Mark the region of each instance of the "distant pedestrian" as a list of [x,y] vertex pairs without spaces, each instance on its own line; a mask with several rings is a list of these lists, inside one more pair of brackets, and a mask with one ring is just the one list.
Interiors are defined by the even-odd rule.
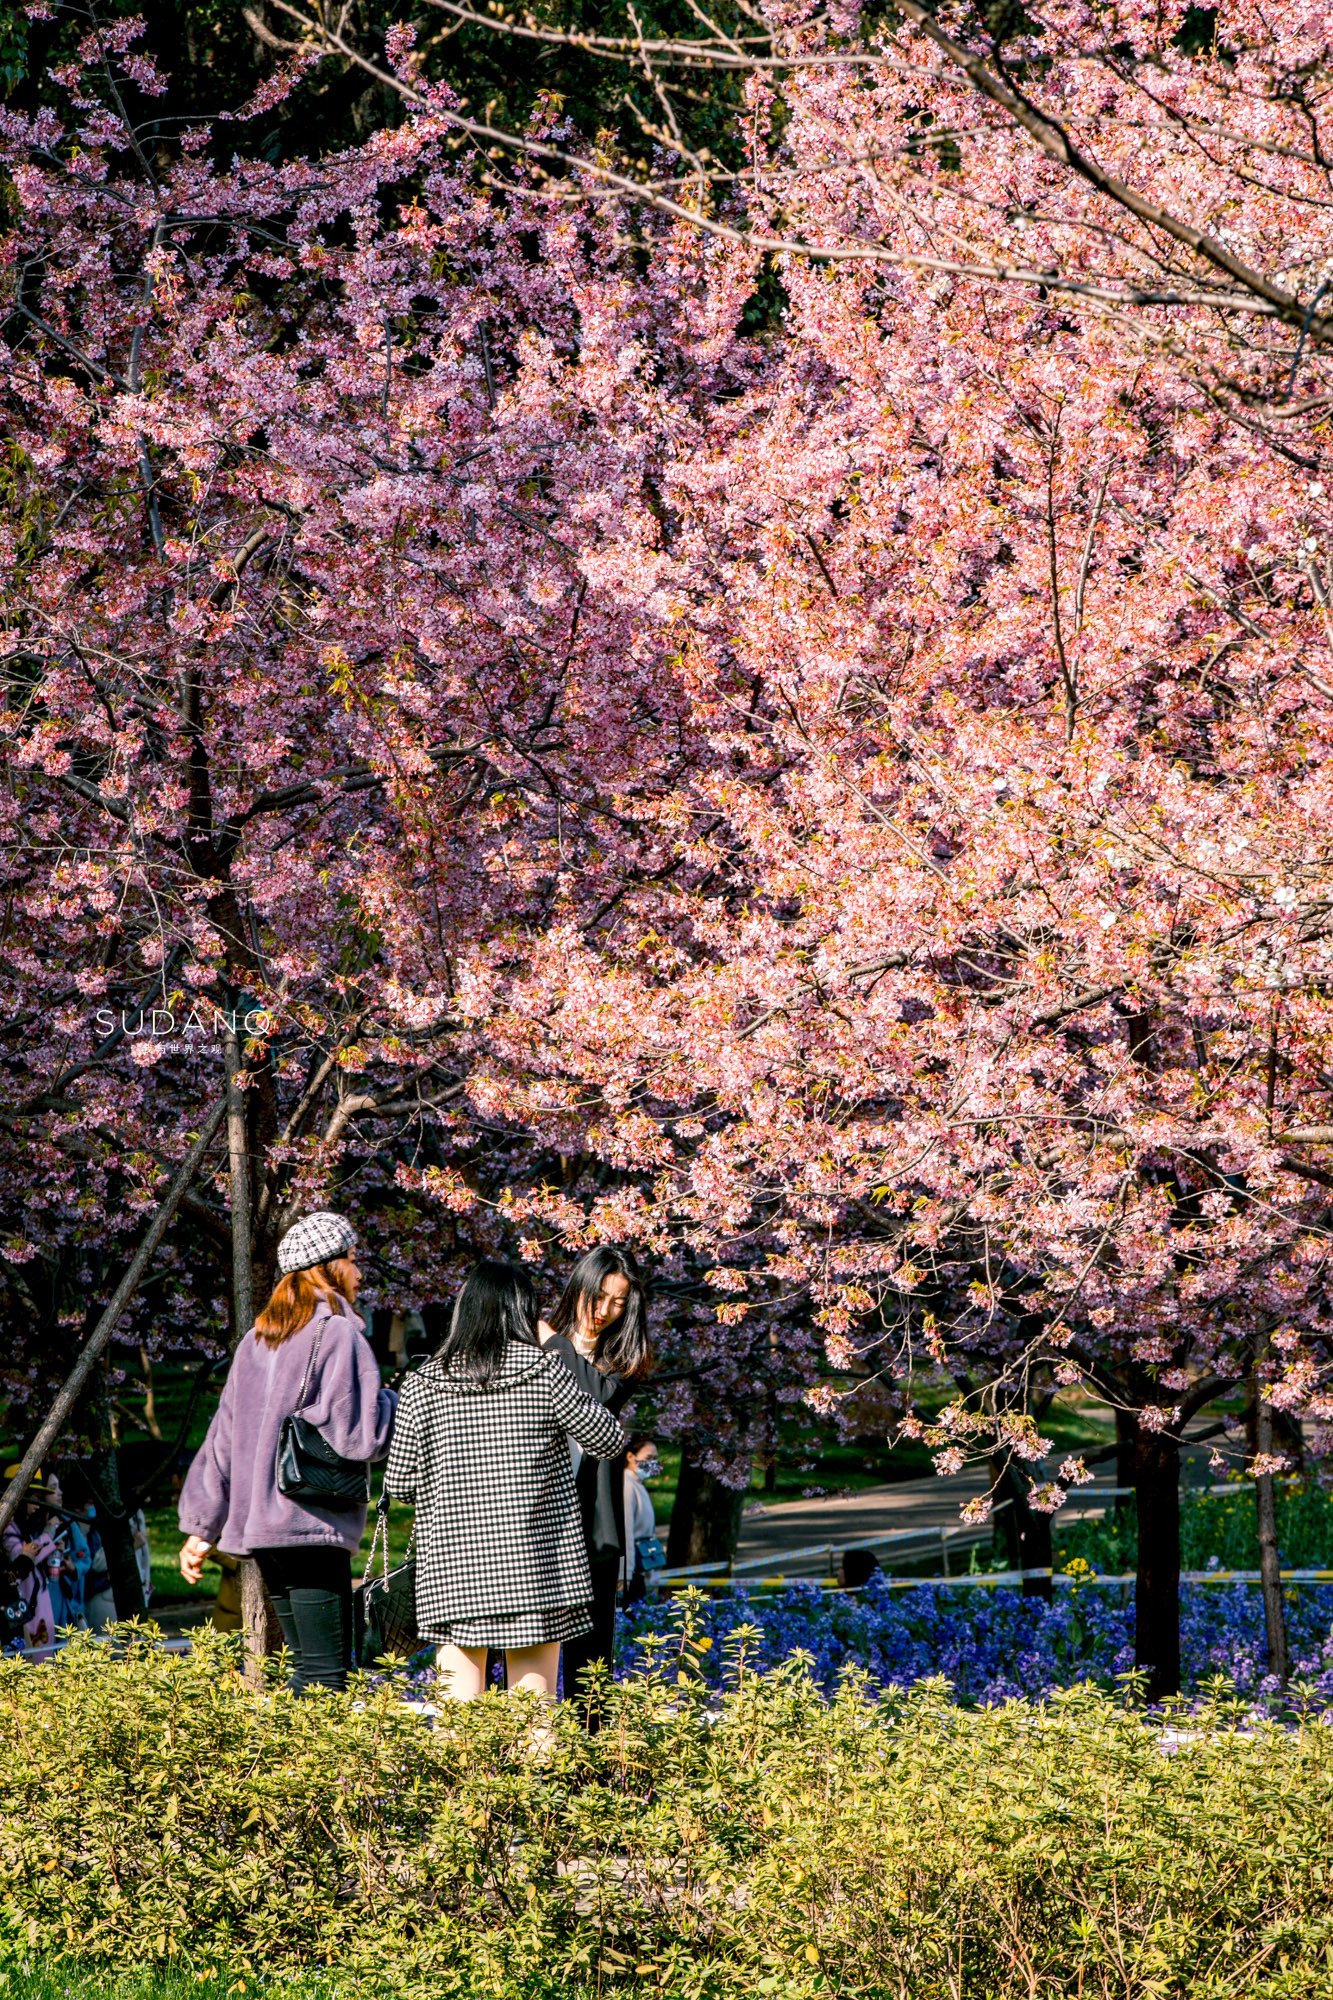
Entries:
[[235,1557],[253,1556],[269,1591],[293,1665],[293,1687],[344,1688],[353,1659],[351,1557],[362,1541],[367,1511],[364,1503],[341,1507],[288,1497],[279,1487],[276,1460],[284,1419],[300,1414],[343,1459],[369,1464],[385,1457],[393,1425],[396,1396],[384,1386],[361,1318],[352,1310],[362,1277],[354,1260],[355,1236],[350,1224],[336,1213],[320,1212],[306,1217],[285,1234],[278,1248],[279,1279],[267,1304],[236,1350],[215,1417],[185,1479],[179,1504],[182,1574],[194,1585],[213,1546]]
[[645,1596],[647,1570],[661,1566],[660,1545],[657,1538],[655,1508],[647,1483],[660,1472],[660,1463],[657,1446],[653,1438],[640,1435],[631,1439],[626,1456],[624,1478],[625,1553],[621,1567],[622,1599],[627,1605]]
[[144,1598],[145,1606],[151,1601],[153,1590],[151,1551],[145,1511],[139,1507],[128,1518],[127,1524]]
[[85,1530],[74,1508],[68,1505],[59,1479],[53,1474],[47,1478],[45,1528],[55,1545],[57,1558],[49,1567],[48,1574],[55,1631],[58,1635],[69,1629],[80,1629],[86,1622],[84,1610],[84,1579],[91,1564],[91,1555]]
[[105,1633],[116,1622],[116,1607],[110,1581],[108,1556],[100,1531],[94,1504],[89,1500],[83,1513],[90,1554],[90,1566],[85,1580],[84,1603],[88,1629],[95,1633]]
[[[15,1517],[4,1530],[3,1553],[11,1576],[16,1580],[23,1607],[22,1644],[29,1648],[50,1647],[55,1642],[56,1620],[50,1580],[59,1570],[60,1552],[48,1526],[48,1494],[40,1470],[31,1481]],[[5,1470],[6,1483],[19,1473],[17,1464]]]
[[537,1296],[529,1273],[495,1260],[477,1264],[459,1294],[440,1350],[425,1366],[405,1378],[384,1484],[387,1492],[417,1508],[416,1613],[420,1636],[437,1646],[441,1688],[452,1699],[473,1700],[483,1692],[488,1648],[505,1652],[508,1687],[555,1695],[561,1645],[590,1629],[592,1586],[575,1497],[570,1442],[594,1459],[618,1457],[627,1442],[621,1425],[600,1402],[582,1392],[560,1360],[543,1353],[537,1339]]
[[82,1630],[88,1626],[88,1583],[100,1545],[93,1528],[91,1496],[86,1476],[78,1464],[68,1467],[63,1485],[65,1538],[60,1578],[64,1616],[58,1615],[58,1622]]
[[880,1569],[879,1561],[873,1551],[862,1549],[850,1549],[843,1552],[839,1567],[839,1586],[845,1589],[862,1589]]

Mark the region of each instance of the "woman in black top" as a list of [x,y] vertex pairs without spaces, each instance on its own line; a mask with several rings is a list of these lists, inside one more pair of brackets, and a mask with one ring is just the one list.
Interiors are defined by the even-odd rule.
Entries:
[[[646,1288],[634,1258],[622,1249],[605,1245],[585,1254],[575,1266],[552,1318],[538,1329],[548,1352],[560,1356],[582,1389],[615,1415],[652,1368],[653,1358],[648,1329]],[[592,1581],[591,1630],[565,1642],[561,1660],[565,1695],[577,1694],[579,1674],[594,1661],[614,1664],[615,1616],[621,1566],[626,1550],[624,1502],[624,1452],[614,1459],[579,1458],[575,1481]]]

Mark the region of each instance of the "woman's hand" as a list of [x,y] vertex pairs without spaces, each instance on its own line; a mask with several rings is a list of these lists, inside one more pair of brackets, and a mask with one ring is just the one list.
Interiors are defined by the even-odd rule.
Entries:
[[188,1583],[196,1585],[201,1581],[204,1562],[210,1551],[211,1543],[200,1537],[191,1535],[186,1540],[180,1552],[179,1563],[181,1574]]

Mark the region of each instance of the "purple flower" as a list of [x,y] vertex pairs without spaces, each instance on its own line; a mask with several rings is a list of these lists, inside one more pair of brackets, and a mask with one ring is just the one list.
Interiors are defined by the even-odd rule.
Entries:
[[[893,1589],[876,1576],[860,1593],[831,1592],[805,1582],[771,1593],[736,1587],[710,1598],[699,1613],[700,1631],[714,1641],[702,1664],[707,1680],[720,1685],[726,1670],[726,1639],[740,1625],[758,1626],[761,1637],[747,1658],[756,1670],[775,1666],[798,1650],[809,1656],[816,1683],[831,1693],[845,1668],[862,1668],[879,1687],[945,1676],[962,1702],[990,1703],[1012,1698],[1040,1698],[1055,1689],[1090,1681],[1110,1689],[1134,1663],[1133,1601],[1116,1589],[1061,1591],[1049,1606],[1010,1587]],[[1181,1596],[1182,1679],[1187,1691],[1221,1673],[1245,1693],[1266,1694],[1276,1685],[1267,1673],[1261,1596],[1253,1586],[1183,1586]],[[1333,1701],[1333,1586],[1304,1587],[1287,1607],[1290,1652],[1322,1701]],[[647,1598],[619,1618],[618,1674],[623,1677],[643,1669],[645,1636],[672,1634],[682,1614],[670,1599]]]

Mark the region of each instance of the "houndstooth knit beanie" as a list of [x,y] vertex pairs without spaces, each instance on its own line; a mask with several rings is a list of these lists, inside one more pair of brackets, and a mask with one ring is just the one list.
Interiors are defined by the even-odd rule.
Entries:
[[288,1230],[279,1243],[277,1255],[278,1270],[285,1276],[352,1253],[357,1240],[352,1226],[345,1218],[333,1212],[321,1211],[305,1216]]

